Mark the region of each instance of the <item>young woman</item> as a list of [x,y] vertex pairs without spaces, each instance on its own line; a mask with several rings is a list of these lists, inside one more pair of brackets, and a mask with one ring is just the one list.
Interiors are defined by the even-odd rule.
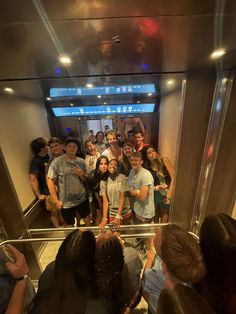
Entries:
[[103,201],[103,216],[102,221],[99,226],[102,228],[106,227],[107,222],[112,223],[116,226],[118,226],[121,224],[130,224],[131,215],[131,211],[128,197],[126,193],[129,189],[126,176],[122,174],[119,174],[118,169],[118,162],[115,158],[109,161],[108,168],[109,176],[107,181],[101,181],[100,186],[100,195],[102,195]]
[[[98,289],[100,299],[102,299],[108,313],[116,314],[127,313],[139,303],[140,299],[139,297],[140,293],[140,276],[142,268],[142,262],[136,250],[131,247],[125,247],[123,242],[116,231],[114,234],[110,229],[108,231],[99,235],[97,239],[96,246],[95,262],[96,276],[97,280],[96,285]],[[92,313],[101,313],[97,311]]]
[[109,160],[114,159],[118,159],[116,160],[120,161],[122,157],[121,147],[118,144],[118,138],[116,132],[112,131],[108,131],[106,135],[107,140],[110,146],[109,148],[104,151],[103,151],[102,155],[107,156]]
[[38,290],[29,312],[31,314],[57,314],[59,313],[64,314],[68,313],[75,314],[81,314],[86,313],[88,301],[92,299],[95,293],[94,285],[95,279],[95,270],[94,266],[95,256],[95,238],[92,232],[86,231],[75,230],[67,236],[60,247],[54,262],[50,263],[40,277]]
[[84,145],[87,152],[87,154],[85,158],[85,163],[87,174],[91,173],[95,168],[97,159],[100,155],[101,154],[97,151],[96,146],[91,140],[86,140]]
[[132,154],[134,150],[132,145],[129,143],[124,143],[122,147],[122,159],[119,164],[119,172],[127,176],[128,178],[129,174],[129,173],[131,169],[130,161],[130,157]]
[[106,144],[104,142],[104,132],[100,131],[99,130],[96,134],[95,139],[96,147],[97,151],[101,154],[106,148]]
[[151,172],[154,179],[154,198],[156,214],[155,215],[155,222],[159,222],[159,218],[163,224],[168,222],[170,202],[173,190],[173,177],[174,173],[172,165],[168,158],[164,158],[160,159],[157,152],[152,145],[148,145],[142,148],[142,153],[144,161],[144,167]]
[[95,169],[94,171],[90,173],[87,179],[88,187],[92,198],[91,205],[92,218],[93,222],[97,225],[99,225],[102,219],[102,198],[100,195],[100,183],[102,180],[106,181],[108,177],[108,158],[105,156],[100,156],[97,160],[96,164]]

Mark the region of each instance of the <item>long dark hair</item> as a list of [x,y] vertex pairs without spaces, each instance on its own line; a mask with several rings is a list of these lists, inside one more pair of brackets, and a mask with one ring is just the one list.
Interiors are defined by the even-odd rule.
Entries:
[[225,214],[221,213],[216,215],[207,217],[202,224],[200,231],[200,243],[207,271],[206,275],[200,286],[201,287],[201,291],[210,304],[217,313],[233,313],[232,309],[235,309],[236,281],[236,220]]
[[[152,149],[156,151],[156,149],[151,145],[147,145],[146,147],[145,145],[141,151],[143,158],[143,167],[147,169],[148,170],[152,169],[151,168],[150,162],[147,157],[147,153],[148,149],[152,148]],[[158,169],[157,171],[162,174],[163,172],[163,164],[161,159],[158,155],[157,153],[156,164]]]
[[105,173],[101,173],[99,169],[99,166],[102,159],[105,159],[107,163],[108,166],[109,160],[106,156],[102,155],[97,159],[97,160],[95,168],[94,175],[96,182],[97,183],[98,183],[102,180],[106,181],[109,175],[107,170]]
[[88,231],[80,232],[79,230],[75,230],[67,236],[60,247],[55,261],[54,274],[52,282],[49,289],[37,293],[29,312],[33,314],[67,314],[69,312],[73,314],[82,314],[86,312],[87,308],[87,302],[91,294],[93,295],[93,283],[95,279],[94,263],[95,255],[95,238],[92,232]]
[[116,314],[120,314],[124,306],[123,286],[122,279],[122,273],[124,265],[124,261],[123,250],[120,242],[116,236],[109,231],[98,237],[96,247],[96,252],[95,263],[97,282],[97,286],[101,297],[105,298],[110,307],[109,308],[109,313]]

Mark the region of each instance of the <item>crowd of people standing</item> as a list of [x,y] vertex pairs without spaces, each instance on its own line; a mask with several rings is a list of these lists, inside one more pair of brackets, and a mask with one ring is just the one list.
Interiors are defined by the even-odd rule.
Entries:
[[47,210],[51,212],[51,222],[54,227],[65,226],[74,226],[76,218],[79,227],[81,218],[88,227],[91,223],[103,227],[109,222],[117,226],[122,224],[156,222],[168,222],[170,203],[173,187],[173,168],[168,158],[161,158],[154,147],[144,142],[143,128],[138,129],[136,124],[134,129],[127,128],[127,134],[121,138],[114,130],[108,130],[105,135],[101,130],[94,136],[91,129],[84,144],[85,156],[81,159],[81,146],[78,140],[74,138],[67,138],[63,144],[59,138],[53,137],[48,141],[43,138],[38,138],[31,142],[31,146],[35,155],[30,166],[30,182],[33,190],[38,199],[45,202]]

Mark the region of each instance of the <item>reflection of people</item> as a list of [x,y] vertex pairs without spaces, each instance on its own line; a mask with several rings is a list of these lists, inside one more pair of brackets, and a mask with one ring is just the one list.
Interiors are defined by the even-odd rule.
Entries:
[[154,203],[153,188],[153,183],[154,183],[152,175],[149,171],[142,167],[143,161],[142,156],[140,152],[135,152],[131,154],[130,161],[132,168],[129,175],[128,180],[130,188],[130,193],[134,198],[134,223],[140,224],[143,223],[150,223],[155,215]]
[[139,131],[143,133],[141,134],[145,134],[145,129],[143,124],[140,118],[129,118],[124,120],[124,130],[126,138],[127,138],[127,134],[131,129],[133,132],[137,132]]
[[114,159],[118,159],[116,160],[120,161],[122,157],[121,147],[119,147],[118,142],[118,140],[117,135],[115,131],[108,131],[106,136],[110,147],[102,152],[102,155],[106,156],[109,160]]
[[[148,256],[143,275],[143,295],[149,306],[150,313],[156,314],[156,309],[159,296],[164,287],[168,288],[172,287],[177,283],[182,283],[189,284],[197,282],[205,275],[205,267],[202,259],[200,247],[195,239],[186,231],[177,226],[178,225],[167,225],[157,229],[153,242],[155,250],[158,255],[156,256],[152,248],[148,252]],[[159,263],[155,263],[155,258],[159,259],[160,255],[162,262],[162,268],[160,268]]]
[[102,198],[100,195],[100,184],[101,180],[106,181],[108,177],[108,158],[105,156],[100,156],[97,160],[95,170],[91,173],[89,174],[87,179],[88,187],[92,197],[91,207],[92,213],[92,218],[93,222],[96,222],[96,225],[99,225],[102,219]]
[[96,163],[97,160],[100,155],[101,154],[97,151],[96,146],[91,140],[86,140],[84,144],[86,150],[88,154],[86,155],[85,160],[85,164],[86,170],[88,174],[92,172],[95,169]]
[[133,146],[129,143],[124,143],[122,147],[122,159],[119,164],[119,172],[127,176],[128,178],[129,174],[130,170],[131,170],[130,159],[131,156],[134,151]]
[[[52,200],[51,196],[48,196],[46,199],[47,209],[50,210],[51,215],[50,219],[53,226],[56,227],[60,227],[60,225],[65,225],[66,223],[63,218],[60,210],[57,209],[55,204]],[[52,158],[51,158],[46,167],[46,176],[51,163],[54,159],[64,154],[62,141],[58,138],[57,137],[54,137],[50,138],[48,143],[51,155]]]
[[90,142],[95,143],[95,139],[94,132],[93,130],[89,130],[89,134],[87,140],[92,141]]
[[136,131],[134,134],[134,140],[135,146],[135,150],[139,152],[143,149],[143,147],[147,146],[149,144],[145,144],[144,141],[144,133],[141,131]]
[[157,153],[153,146],[147,145],[142,149],[142,153],[144,161],[144,167],[150,171],[153,177],[154,181],[154,192],[155,212],[156,210],[155,217],[155,222],[159,223],[159,219],[161,219],[161,222],[164,223],[168,222],[170,202],[172,196],[173,188],[173,177],[174,173],[172,164],[168,158],[160,158]]
[[50,166],[47,177],[48,177],[48,186],[53,200],[58,210],[61,210],[63,217],[68,225],[74,225],[74,220],[76,212],[78,219],[81,218],[85,221],[86,225],[90,225],[89,212],[89,206],[86,192],[84,184],[85,178],[85,161],[75,155],[78,149],[78,141],[75,139],[67,139],[65,142],[65,153],[64,155],[53,160]]
[[104,132],[100,131],[99,131],[96,133],[95,140],[97,151],[101,154],[106,148],[106,144],[104,142]]
[[102,229],[106,226],[107,222],[112,223],[116,226],[118,226],[121,224],[130,224],[131,214],[131,210],[129,204],[129,200],[126,192],[129,190],[126,176],[122,174],[119,174],[118,169],[118,161],[114,159],[109,161],[108,168],[109,176],[107,181],[101,181],[100,186],[100,194],[103,198],[103,218],[101,224],[99,225]]
[[49,195],[48,186],[47,188],[45,168],[49,160],[48,149],[48,144],[45,138],[40,137],[38,138],[37,138],[31,142],[31,147],[33,152],[35,156],[31,161],[29,173],[30,173],[30,183],[33,191],[37,197],[41,201],[45,200],[47,195]]

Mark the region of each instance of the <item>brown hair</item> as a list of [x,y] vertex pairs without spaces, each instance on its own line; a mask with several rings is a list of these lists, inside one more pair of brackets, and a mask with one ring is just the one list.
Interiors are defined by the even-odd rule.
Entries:
[[141,152],[136,152],[138,151],[134,152],[133,152],[130,157],[131,158],[132,157],[137,158],[141,158],[139,159],[143,160],[143,157]]
[[213,314],[214,312],[207,303],[196,291],[189,287],[181,284],[176,284],[173,289],[164,289],[161,293],[158,302],[157,310],[157,314],[189,314],[187,313],[196,314]]
[[50,145],[55,143],[62,144],[63,144],[61,140],[62,139],[60,139],[57,137],[51,137],[48,142],[49,147]]
[[204,276],[205,272],[205,266],[203,262],[201,253],[200,248],[196,240],[188,232],[183,230],[176,225],[167,225],[162,228],[161,255],[162,259],[171,275],[180,280],[189,283],[193,283],[198,281]]

